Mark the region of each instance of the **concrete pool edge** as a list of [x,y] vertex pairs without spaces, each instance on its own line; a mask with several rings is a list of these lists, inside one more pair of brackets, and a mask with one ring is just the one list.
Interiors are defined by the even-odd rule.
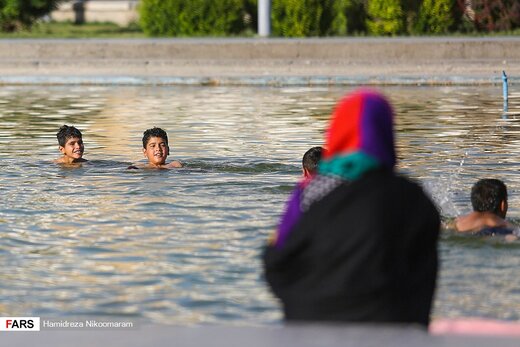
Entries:
[[36,39],[0,40],[0,85],[45,84],[188,85],[309,85],[313,86],[330,85],[474,85],[501,83],[500,76],[503,69],[508,73],[512,85],[520,82],[515,77],[520,75],[520,37],[473,38],[426,37],[422,38],[336,38],[292,39],[114,39]]
[[473,336],[440,335],[434,336],[415,326],[368,325],[350,324],[341,325],[337,324],[323,325],[302,325],[267,327],[241,327],[207,326],[186,327],[153,325],[139,327],[128,330],[107,329],[83,330],[45,330],[23,334],[19,332],[2,332],[2,341],[10,345],[35,344],[39,346],[85,346],[108,344],[113,347],[122,346],[128,347],[137,346],[164,346],[168,345],[183,346],[247,346],[251,347],[260,346],[328,346],[361,347],[376,346],[397,347],[406,346],[439,347],[443,346],[464,347],[482,347],[486,346],[501,347],[518,347],[519,338],[490,336],[483,337]]
[[[478,85],[500,85],[503,81],[498,77],[482,78],[462,77],[458,76],[448,77],[419,77],[407,76],[393,77],[377,76],[357,77],[337,76],[333,77],[327,76],[272,76],[264,77],[254,76],[232,77],[222,77],[218,76],[208,77],[189,76],[183,77],[139,76],[0,76],[0,85],[109,85],[132,86],[270,86],[274,87],[285,86],[307,86],[311,87],[334,86],[357,86],[361,85],[376,86],[455,86]],[[515,85],[519,83],[520,79],[509,78],[509,85]]]

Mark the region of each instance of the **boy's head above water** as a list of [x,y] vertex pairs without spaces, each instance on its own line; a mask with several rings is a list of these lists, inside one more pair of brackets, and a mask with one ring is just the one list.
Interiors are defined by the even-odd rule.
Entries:
[[[471,200],[473,212],[457,217],[454,222],[454,229],[459,232],[472,232],[482,236],[512,233],[516,227],[505,219],[508,210],[507,195],[507,187],[501,180],[495,179],[481,179],[472,186],[471,193]],[[508,240],[508,235],[505,239],[509,241],[517,238],[514,236]]]
[[156,166],[164,165],[169,154],[168,138],[166,132],[160,128],[155,127],[147,130],[143,133],[143,152],[144,156],[148,159],[149,164]]
[[482,179],[473,185],[471,192],[471,202],[474,211],[481,212],[491,212],[503,218],[505,218],[507,211],[507,187],[501,180],[495,179]]
[[72,163],[84,161],[86,160],[82,159],[84,151],[84,146],[81,133],[76,127],[72,126],[63,125],[59,130],[57,134],[58,144],[59,142],[59,150],[64,156],[56,162],[65,163]]
[[302,168],[304,177],[310,177],[316,173],[318,164],[322,156],[323,148],[318,146],[319,147],[313,147],[308,150],[304,155],[302,159]]

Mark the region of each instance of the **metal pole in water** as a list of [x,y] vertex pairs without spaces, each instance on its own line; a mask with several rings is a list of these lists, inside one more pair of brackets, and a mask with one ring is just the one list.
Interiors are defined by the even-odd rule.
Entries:
[[502,70],[503,91],[503,98],[506,102],[508,99],[508,83],[507,76],[504,70],[503,72]]
[[507,76],[505,72],[506,71],[502,71],[503,91],[503,110],[504,114],[502,115],[505,117],[507,117],[506,113],[508,112],[508,83]]
[[270,0],[258,0],[258,35],[262,37],[266,37],[270,36]]

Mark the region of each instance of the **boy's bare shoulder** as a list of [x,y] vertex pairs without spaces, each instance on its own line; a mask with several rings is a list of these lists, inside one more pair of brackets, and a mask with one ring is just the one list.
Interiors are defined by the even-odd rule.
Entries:
[[181,168],[184,166],[178,161],[172,161],[170,163],[158,166],[156,166],[148,164],[133,164],[127,167],[127,169],[164,169]]
[[461,216],[455,219],[455,229],[459,232],[474,232],[486,227],[507,227],[508,224],[505,220],[491,212],[474,212]]
[[74,166],[80,164],[90,162],[87,160],[82,158],[78,160],[72,161],[74,162],[69,162],[66,157],[59,157],[61,158],[54,159],[52,162],[52,163],[57,164],[70,165]]
[[167,168],[182,168],[183,166],[181,162],[177,161],[173,161],[166,165]]

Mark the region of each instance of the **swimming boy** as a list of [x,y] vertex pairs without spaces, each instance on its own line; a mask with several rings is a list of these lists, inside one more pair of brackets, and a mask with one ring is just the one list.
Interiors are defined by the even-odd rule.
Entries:
[[64,164],[74,164],[78,163],[87,162],[87,160],[82,158],[84,153],[84,146],[81,132],[73,126],[62,125],[57,133],[57,137],[59,145],[59,151],[63,154],[61,158],[54,160],[55,163]]
[[[302,165],[303,179],[297,186],[297,194],[301,194],[305,186],[310,182],[312,177],[317,173],[318,164],[321,159],[323,151],[323,148],[319,146],[313,147],[306,151],[302,159]],[[276,232],[270,235],[269,241],[272,245],[276,242],[277,234]]]
[[302,166],[303,174],[305,178],[309,178],[313,176],[316,172],[318,163],[321,159],[323,148],[318,146],[319,147],[313,147],[308,150],[304,155],[302,159]]
[[495,179],[481,179],[473,185],[471,192],[471,201],[474,212],[458,217],[455,221],[455,229],[459,232],[471,232],[485,235],[502,234],[511,234],[514,226],[507,222],[505,219],[508,207],[507,198],[507,187],[501,180]]
[[169,163],[165,163],[169,153],[168,138],[166,132],[160,128],[155,127],[147,130],[143,133],[142,144],[143,142],[143,154],[148,159],[148,163],[145,168],[179,168],[183,165],[178,161],[173,161]]

